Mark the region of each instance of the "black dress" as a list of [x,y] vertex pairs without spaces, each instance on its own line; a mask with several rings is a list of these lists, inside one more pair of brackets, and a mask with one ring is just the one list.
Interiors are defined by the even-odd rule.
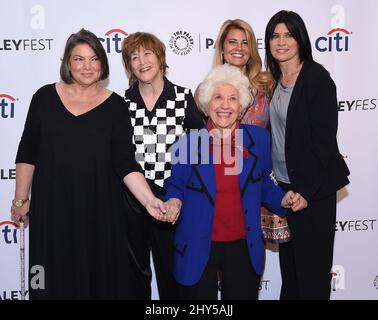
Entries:
[[[44,289],[36,289],[29,286],[31,299],[129,299],[134,297],[135,287],[129,272],[128,245],[126,230],[125,201],[122,189],[122,178],[130,172],[141,170],[134,158],[134,147],[131,141],[131,125],[128,111],[122,98],[114,93],[102,103],[91,110],[79,116],[75,116],[66,109],[59,97],[53,83],[40,88],[33,97],[15,163],[27,163],[35,165],[31,194],[30,223],[30,251],[29,266],[38,265],[44,267],[45,277]],[[34,283],[32,278],[38,274],[30,273],[30,284]]]

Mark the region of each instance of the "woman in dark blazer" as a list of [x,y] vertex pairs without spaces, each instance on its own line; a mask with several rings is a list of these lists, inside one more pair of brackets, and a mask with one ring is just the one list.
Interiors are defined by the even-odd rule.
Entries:
[[289,11],[280,11],[272,17],[266,27],[265,38],[267,67],[273,74],[277,83],[270,107],[270,118],[272,130],[272,153],[273,169],[280,184],[284,189],[292,189],[306,199],[308,206],[301,214],[294,214],[289,209],[288,220],[292,235],[292,242],[280,245],[280,261],[282,277],[281,299],[329,299],[336,216],[336,192],[349,183],[348,177],[349,171],[339,151],[336,138],[338,122],[336,87],[327,70],[313,60],[310,41],[304,22],[297,13]]
[[264,270],[265,254],[260,221],[260,208],[262,203],[278,214],[285,215],[288,207],[297,210],[303,208],[304,200],[290,191],[285,194],[270,178],[271,168],[270,139],[268,131],[259,127],[247,125],[239,125],[238,118],[250,103],[251,97],[248,78],[236,67],[225,64],[214,68],[201,85],[199,99],[202,109],[209,118],[206,128],[197,133],[193,132],[185,136],[174,145],[173,156],[172,176],[165,180],[166,196],[168,198],[166,215],[176,217],[182,204],[181,214],[178,221],[175,237],[174,270],[175,279],[180,283],[180,299],[216,299],[218,290],[217,281],[217,272],[222,270],[222,299],[257,299],[261,276]]

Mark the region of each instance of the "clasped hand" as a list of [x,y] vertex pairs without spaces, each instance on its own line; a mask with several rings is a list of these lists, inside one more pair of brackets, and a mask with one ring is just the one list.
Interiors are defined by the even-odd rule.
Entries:
[[165,202],[165,203],[161,200],[155,197],[149,201],[145,206],[150,215],[156,219],[160,221],[167,222],[174,224],[177,220],[179,216],[181,209],[182,204],[180,200],[176,198],[172,198]]
[[[176,198],[172,198],[165,202],[155,197],[154,197],[145,206],[150,215],[159,221],[168,222],[175,224],[179,217],[182,205],[182,201]],[[286,193],[281,202],[281,206],[285,208],[290,208],[293,212],[297,212],[304,209],[309,205],[306,199],[298,193],[296,193],[290,190]]]
[[308,203],[306,199],[298,193],[296,193],[291,190],[286,193],[281,202],[281,206],[285,208],[289,208],[294,212],[296,212],[305,209],[308,205]]

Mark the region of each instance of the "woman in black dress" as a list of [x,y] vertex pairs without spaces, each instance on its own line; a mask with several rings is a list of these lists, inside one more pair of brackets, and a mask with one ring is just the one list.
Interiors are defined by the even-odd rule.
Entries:
[[[41,87],[33,96],[16,158],[16,191],[11,210],[14,220],[24,219],[30,213],[30,268],[36,265],[43,267],[44,277],[38,283],[30,282],[30,299],[122,299],[135,298],[135,283],[129,272],[126,214],[122,180],[152,216],[160,220],[165,207],[152,193],[134,157],[134,147],[131,141],[131,123],[125,103],[120,96],[100,86],[99,81],[107,78],[109,73],[107,57],[102,45],[93,33],[83,29],[68,38],[60,70],[62,82]],[[34,275],[30,274],[31,281]]]

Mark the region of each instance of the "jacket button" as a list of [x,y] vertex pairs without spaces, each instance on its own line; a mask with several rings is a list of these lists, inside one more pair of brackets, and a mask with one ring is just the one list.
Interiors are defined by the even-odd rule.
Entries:
[[294,173],[296,171],[293,169],[289,169],[289,173]]
[[253,246],[252,242],[251,244],[250,242],[249,247],[252,248]]
[[285,146],[285,150],[288,151],[290,150],[290,146]]
[[247,231],[250,231],[251,229],[251,227],[249,225],[247,228]]
[[244,214],[247,214],[248,210],[247,208],[244,212]]

